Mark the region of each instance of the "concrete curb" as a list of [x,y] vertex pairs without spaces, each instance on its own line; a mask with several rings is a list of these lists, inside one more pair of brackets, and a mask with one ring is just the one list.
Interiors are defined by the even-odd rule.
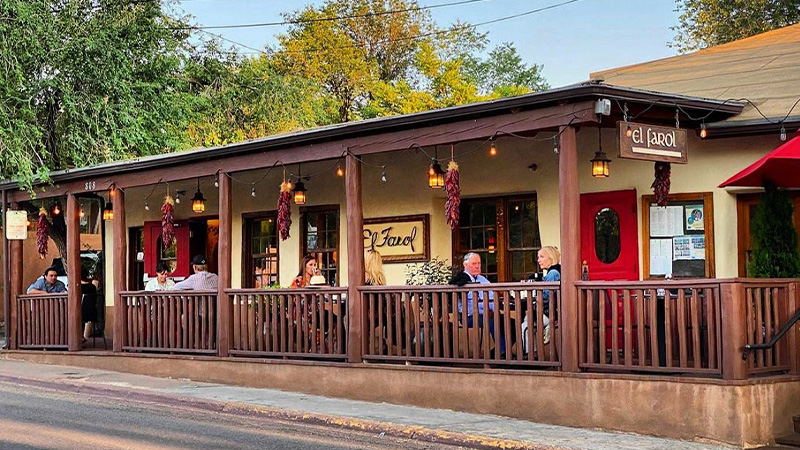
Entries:
[[34,387],[57,391],[99,396],[138,402],[165,405],[251,417],[260,417],[365,432],[394,437],[480,449],[535,450],[568,450],[568,448],[548,445],[501,439],[442,430],[431,429],[419,426],[407,426],[375,421],[290,410],[236,402],[216,401],[178,395],[152,392],[134,388],[103,387],[65,381],[47,381],[0,374],[0,382]]

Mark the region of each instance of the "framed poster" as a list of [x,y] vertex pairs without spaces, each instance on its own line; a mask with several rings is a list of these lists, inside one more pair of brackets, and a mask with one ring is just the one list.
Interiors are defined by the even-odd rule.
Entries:
[[28,220],[27,213],[24,211],[8,210],[6,213],[5,227],[6,237],[9,240],[26,240],[27,236]]
[[704,224],[704,208],[702,204],[695,205],[685,205],[685,231],[702,231],[705,229]]
[[384,263],[422,262],[430,259],[430,246],[429,214],[387,217],[364,219],[363,237],[364,237],[364,249],[373,249],[379,252]]

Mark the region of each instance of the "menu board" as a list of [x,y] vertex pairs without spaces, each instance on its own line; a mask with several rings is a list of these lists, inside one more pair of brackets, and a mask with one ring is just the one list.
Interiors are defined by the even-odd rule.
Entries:
[[651,203],[649,210],[649,276],[705,277],[706,257],[705,226],[706,218],[703,204],[696,201],[674,202],[665,208]]

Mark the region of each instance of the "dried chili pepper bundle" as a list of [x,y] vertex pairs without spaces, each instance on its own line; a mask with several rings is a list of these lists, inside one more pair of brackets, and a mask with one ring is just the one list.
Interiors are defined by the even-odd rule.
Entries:
[[460,217],[460,190],[458,164],[453,160],[451,160],[448,165],[445,181],[445,188],[447,196],[445,207],[446,220],[451,229],[454,230],[458,228]]
[[667,162],[655,162],[655,178],[651,186],[654,192],[656,203],[662,207],[667,207],[667,199],[670,189],[671,164]]
[[161,208],[162,218],[161,224],[162,224],[161,236],[164,247],[165,250],[171,245],[174,238],[174,201],[171,196],[167,195]]
[[279,228],[280,238],[281,240],[285,240],[289,238],[289,232],[292,221],[291,216],[290,204],[291,198],[291,192],[292,186],[290,182],[284,181],[280,186],[280,192],[277,207],[278,205],[278,217],[277,219]]
[[48,252],[48,246],[50,226],[46,216],[46,211],[44,208],[40,208],[39,215],[37,222],[37,250],[41,259],[44,259]]

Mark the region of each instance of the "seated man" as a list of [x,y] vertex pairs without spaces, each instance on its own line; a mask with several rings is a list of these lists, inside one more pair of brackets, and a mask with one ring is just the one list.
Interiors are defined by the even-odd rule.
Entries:
[[[476,253],[470,252],[464,255],[463,263],[464,270],[453,276],[448,284],[459,286],[464,286],[468,284],[490,284],[489,280],[481,275],[481,261],[480,256]],[[473,291],[467,292],[467,328],[472,327],[474,318]],[[477,318],[479,328],[483,325],[484,303],[484,292],[480,291],[477,294],[477,307],[478,311]],[[488,307],[490,311],[495,311],[494,297],[494,293],[490,291],[488,297]],[[490,319],[488,322],[489,333],[494,339],[494,320]],[[505,353],[505,345],[504,340],[501,335],[499,345],[501,353]],[[456,305],[460,315],[464,309],[460,297]]]
[[67,291],[66,287],[63,282],[57,280],[57,272],[55,268],[49,267],[44,272],[43,277],[38,279],[28,287],[27,294],[39,294],[58,293],[62,293]]
[[207,272],[207,260],[201,255],[197,255],[193,258],[192,263],[194,274],[193,274],[184,280],[175,284],[173,289],[178,290],[216,290],[218,287],[218,275]]

